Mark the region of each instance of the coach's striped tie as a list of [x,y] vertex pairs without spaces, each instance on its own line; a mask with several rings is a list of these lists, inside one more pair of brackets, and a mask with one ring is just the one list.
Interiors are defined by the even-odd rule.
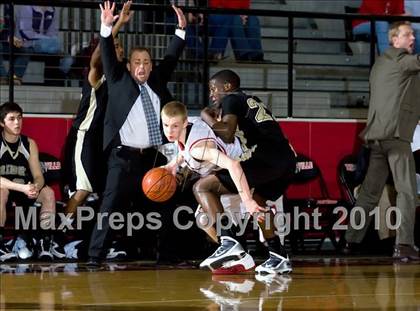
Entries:
[[150,97],[145,86],[141,84],[140,88],[141,92],[141,99],[142,101],[148,128],[150,144],[153,146],[162,145],[162,138],[156,113],[153,107],[153,105]]

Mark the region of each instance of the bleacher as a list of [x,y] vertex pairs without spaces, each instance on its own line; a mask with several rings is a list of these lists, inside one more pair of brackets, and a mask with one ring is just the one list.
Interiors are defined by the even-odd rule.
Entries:
[[[353,53],[349,55],[346,49],[344,21],[313,18],[294,18],[293,89],[293,109],[295,117],[356,118],[366,118],[368,95],[369,54]],[[209,63],[209,75],[220,69],[229,68],[236,70],[243,79],[243,86],[247,91],[267,97],[268,103],[276,116],[287,116],[287,104],[288,22],[287,17],[260,16],[263,46],[266,58],[273,62],[265,64],[235,62],[229,45],[226,53],[231,56],[218,63]],[[15,88],[15,99],[29,112],[72,113],[76,111],[80,95],[80,76],[69,75],[60,87],[45,87],[44,64],[39,58],[31,61],[23,80],[23,85]],[[87,45],[92,37],[99,32],[99,9],[61,8],[60,36],[64,46],[64,52],[73,55]],[[200,61],[188,59],[185,55],[177,68],[172,86],[174,94],[189,105],[190,109],[199,109],[208,102],[203,96],[203,84],[204,64]],[[161,59],[171,35],[165,34],[142,34],[144,23],[144,12],[137,11],[129,25],[122,31],[121,35],[126,52],[134,45],[143,45],[151,48],[155,59]],[[353,1],[320,1],[299,1],[255,0],[252,4],[254,9],[262,9],[323,12],[343,13],[345,4],[358,5]],[[3,103],[8,97],[8,87],[4,85],[0,89],[0,99]]]

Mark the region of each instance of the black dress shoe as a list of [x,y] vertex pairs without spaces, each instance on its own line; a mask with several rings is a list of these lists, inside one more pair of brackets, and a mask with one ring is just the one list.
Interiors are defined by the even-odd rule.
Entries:
[[101,266],[101,259],[98,257],[89,257],[89,259],[86,264],[86,267],[89,269],[99,269]]
[[342,254],[347,255],[355,255],[360,254],[361,250],[360,249],[360,243],[355,243],[347,242],[343,248],[342,247],[342,251],[341,249]]
[[398,244],[394,246],[394,251],[392,257],[393,259],[402,260],[404,261],[409,260],[420,261],[420,256],[418,248],[414,246],[402,244]]

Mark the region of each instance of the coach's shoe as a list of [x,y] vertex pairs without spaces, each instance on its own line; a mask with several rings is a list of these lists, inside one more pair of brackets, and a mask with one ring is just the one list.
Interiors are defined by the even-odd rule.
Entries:
[[48,261],[52,261],[53,259],[53,255],[50,250],[51,248],[51,239],[48,237],[47,237],[39,239],[36,244],[36,248],[38,253],[38,259]]
[[66,253],[64,247],[60,245],[56,242],[55,241],[51,241],[50,249],[50,253],[55,257],[53,258],[62,259],[66,258]]
[[419,249],[415,246],[408,245],[402,244],[398,244],[394,246],[394,251],[392,257],[394,259],[404,261],[412,260],[415,261],[420,261],[420,256]]
[[18,237],[15,242],[14,246],[13,247],[13,251],[18,257],[18,258],[23,260],[30,259],[33,255],[33,251],[30,250],[28,246],[27,242],[20,237]]
[[292,270],[292,266],[290,262],[289,257],[284,257],[278,254],[271,251],[269,253],[270,255],[269,259],[260,265],[255,269],[255,272],[261,274],[277,274],[290,273]]
[[235,260],[239,260],[245,257],[246,253],[238,241],[228,236],[221,236],[221,244],[216,250],[213,254],[206,259],[200,264],[200,268],[204,269],[208,269],[212,271],[222,267],[224,263]]
[[13,246],[14,240],[12,239],[5,243],[3,242],[5,241],[0,242],[0,262],[14,261],[17,260],[17,255],[14,251],[13,253]]

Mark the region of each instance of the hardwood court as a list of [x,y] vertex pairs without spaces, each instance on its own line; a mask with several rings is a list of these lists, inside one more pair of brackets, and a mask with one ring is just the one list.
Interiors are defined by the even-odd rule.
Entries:
[[264,279],[253,275],[213,276],[208,272],[189,267],[180,268],[170,267],[157,267],[140,262],[105,264],[101,270],[94,272],[87,271],[83,264],[75,263],[0,265],[1,275],[0,310],[191,310],[334,310],[379,309],[420,310],[420,263],[395,263],[385,258],[355,259],[317,258],[319,259],[294,259],[295,268],[291,275]]

